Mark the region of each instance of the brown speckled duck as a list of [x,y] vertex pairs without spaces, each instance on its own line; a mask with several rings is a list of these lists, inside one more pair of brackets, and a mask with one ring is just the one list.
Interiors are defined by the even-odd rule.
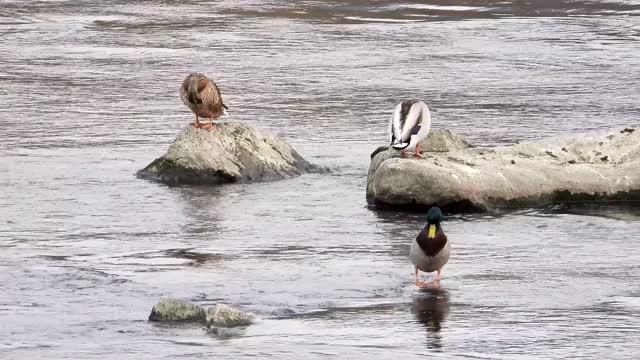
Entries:
[[[219,88],[215,83],[204,75],[199,73],[190,73],[184,80],[180,89],[180,96],[185,105],[197,116],[193,125],[198,128],[203,128],[210,131],[213,130],[213,120],[227,113],[227,106],[223,103]],[[199,117],[210,118],[210,123],[204,125],[199,122]]]

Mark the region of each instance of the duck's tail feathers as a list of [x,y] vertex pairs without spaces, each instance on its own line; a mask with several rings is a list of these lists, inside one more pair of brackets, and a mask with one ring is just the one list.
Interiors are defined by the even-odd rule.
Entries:
[[390,145],[395,149],[403,149],[407,148],[410,144],[409,142],[398,142]]
[[229,116],[229,114],[227,110],[228,110],[228,107],[223,103],[222,102],[223,109],[223,113],[224,115]]

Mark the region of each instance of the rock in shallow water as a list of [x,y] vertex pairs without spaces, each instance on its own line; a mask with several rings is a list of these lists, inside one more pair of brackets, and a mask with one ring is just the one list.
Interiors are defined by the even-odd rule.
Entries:
[[255,316],[250,313],[246,313],[240,310],[232,308],[223,304],[218,304],[207,309],[206,316],[206,321],[205,323],[209,329],[220,327],[232,327],[249,325],[253,323]]
[[206,316],[205,310],[199,306],[180,299],[166,298],[168,299],[163,299],[153,307],[148,320],[155,321],[172,321],[195,322],[202,322],[205,320]]
[[177,322],[196,322],[206,325],[209,330],[213,330],[219,327],[231,327],[246,326],[252,324],[255,319],[255,315],[231,307],[224,304],[220,304],[210,307],[206,310],[200,306],[178,299],[168,298],[162,300],[152,308],[149,320],[154,321]]
[[[426,152],[427,159],[403,159],[396,150],[376,150],[370,165],[367,184],[367,201],[371,204],[417,210],[437,205],[451,212],[487,211],[496,208],[543,206],[556,202],[605,200],[624,201],[640,201],[640,131],[631,128],[565,136],[526,142],[511,146],[488,148],[453,147],[448,153]],[[453,139],[445,143],[459,143]],[[438,136],[449,136],[443,133]]]
[[142,178],[150,179],[173,185],[184,184],[213,184],[275,180],[297,176],[315,169],[313,165],[306,161],[288,144],[276,135],[248,124],[228,122],[215,123],[215,129],[211,132],[189,125],[184,128],[171,145],[165,155],[155,160],[136,174]]

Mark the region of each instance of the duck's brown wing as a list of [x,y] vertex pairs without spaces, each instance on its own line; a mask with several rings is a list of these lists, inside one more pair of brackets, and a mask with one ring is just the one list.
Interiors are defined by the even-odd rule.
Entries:
[[210,84],[212,85],[213,91],[217,100],[216,102],[218,102],[222,103],[222,99],[220,90],[219,88],[215,82],[211,82]]
[[211,80],[201,94],[203,100],[207,105],[212,113],[218,114],[214,116],[221,116],[223,112],[223,107],[227,108],[223,103],[221,95],[220,90],[216,84]]
[[224,103],[222,99],[221,93],[219,87],[218,88],[217,84],[213,83],[214,86],[220,103],[223,108],[228,110],[228,108]]

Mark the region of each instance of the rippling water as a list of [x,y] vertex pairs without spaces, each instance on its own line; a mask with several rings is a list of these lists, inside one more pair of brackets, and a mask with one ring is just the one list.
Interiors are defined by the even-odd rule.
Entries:
[[[4,1],[0,6],[0,359],[66,358],[200,358],[217,355],[230,357],[319,358],[334,354],[347,358],[391,359],[430,356],[445,358],[631,358],[640,352],[640,250],[640,211],[632,209],[590,206],[521,211],[497,216],[449,216],[445,228],[453,242],[452,259],[444,271],[441,291],[417,292],[407,256],[409,244],[425,217],[367,209],[363,192],[370,151],[386,141],[386,122],[394,104],[405,97],[420,97],[431,107],[435,128],[450,128],[483,145],[503,144],[560,133],[638,124],[640,83],[640,1],[354,1],[334,2],[227,1]],[[192,116],[177,97],[179,82],[190,71],[201,71],[217,79],[231,112],[229,120],[246,121],[282,134],[305,158],[333,169],[330,174],[314,174],[279,182],[217,187],[166,187],[136,179],[133,173],[161,154]],[[261,322],[216,338],[195,327],[152,324],[145,320],[152,305],[162,296],[180,297],[205,305],[224,302],[259,314]]]

